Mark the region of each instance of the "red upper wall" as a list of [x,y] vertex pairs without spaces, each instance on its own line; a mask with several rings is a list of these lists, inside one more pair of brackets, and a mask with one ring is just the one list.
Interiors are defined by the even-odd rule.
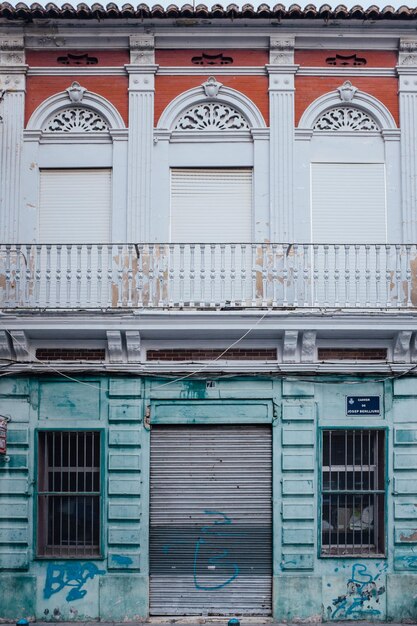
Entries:
[[345,80],[351,80],[352,84],[360,90],[368,93],[381,101],[389,110],[393,116],[398,126],[399,124],[398,81],[396,77],[360,77],[354,76],[338,77],[300,76],[296,76],[295,81],[295,125],[298,126],[300,118],[307,107],[317,98],[340,87]]
[[27,76],[25,111],[25,126],[36,108],[46,99],[51,96],[63,91],[69,87],[74,81],[78,81],[81,85],[90,91],[99,94],[111,102],[121,115],[126,125],[128,125],[128,77],[123,76],[93,75],[78,76],[75,69],[74,74],[63,76]]
[[398,60],[397,52],[393,50],[380,51],[375,50],[295,50],[295,63],[301,66],[312,67],[330,67],[335,66],[342,67],[346,66],[361,67],[385,67],[389,68],[397,66]]
[[[176,97],[185,91],[199,86],[207,80],[207,76],[180,76],[156,76],[155,85],[155,127],[161,115],[166,106]],[[260,110],[264,118],[267,125],[269,125],[269,112],[268,79],[266,76],[222,76],[218,77],[219,82],[244,94],[254,102]]]
[[242,49],[234,50],[204,49],[200,50],[196,49],[175,50],[167,49],[155,51],[155,62],[161,66],[188,66],[197,67],[201,66],[208,67],[213,67],[213,73],[216,67],[225,66],[232,68],[234,66],[263,66],[268,63],[269,55],[268,51],[260,50],[246,50]]
[[112,67],[123,66],[129,63],[129,50],[99,50],[97,51],[58,49],[53,50],[27,50],[26,55],[26,62],[29,66],[40,67],[65,67],[106,66],[114,66]]

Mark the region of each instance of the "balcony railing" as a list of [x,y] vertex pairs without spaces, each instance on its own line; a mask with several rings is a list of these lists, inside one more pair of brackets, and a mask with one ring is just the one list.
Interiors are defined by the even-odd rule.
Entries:
[[0,246],[0,306],[4,309],[51,309],[178,308],[182,309],[255,308],[272,307],[282,309],[318,308],[410,309],[417,306],[417,246],[413,244],[283,244],[279,243],[191,244],[9,244]]

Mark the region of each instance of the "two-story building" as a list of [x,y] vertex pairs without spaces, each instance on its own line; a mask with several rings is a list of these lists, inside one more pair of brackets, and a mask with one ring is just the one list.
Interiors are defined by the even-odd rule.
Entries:
[[274,6],[133,6],[3,4],[0,12],[0,619],[130,621],[163,616],[257,616],[260,621],[416,620],[417,546],[417,117],[417,9]]

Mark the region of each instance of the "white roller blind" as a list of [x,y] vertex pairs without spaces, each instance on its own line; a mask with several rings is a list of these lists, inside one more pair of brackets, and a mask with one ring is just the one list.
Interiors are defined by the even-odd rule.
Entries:
[[78,243],[103,243],[110,241],[111,193],[111,169],[50,169],[41,171],[40,180],[40,203],[39,242]]
[[312,183],[312,240],[316,243],[385,243],[386,237],[385,165],[381,163],[369,164],[353,163],[313,163],[311,167]]
[[197,242],[205,243],[250,242],[252,238],[252,169],[187,169],[171,169],[171,241],[188,243]]

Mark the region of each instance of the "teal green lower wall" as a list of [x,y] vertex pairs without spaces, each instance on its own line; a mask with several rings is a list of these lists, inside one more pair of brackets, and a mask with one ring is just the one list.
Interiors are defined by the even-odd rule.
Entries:
[[[280,621],[339,621],[344,620],[417,621],[417,378],[407,377],[383,382],[335,377],[311,383],[265,378],[219,380],[208,388],[203,381],[184,381],[161,387],[162,380],[98,377],[82,379],[85,384],[51,378],[8,377],[0,380],[0,413],[10,415],[7,458],[0,458],[0,620],[14,620],[24,617],[45,621],[80,620],[134,621],[149,616],[149,430],[144,418],[149,405],[151,424],[271,424],[273,435],[273,617]],[[386,558],[319,558],[319,429],[360,427],[385,429],[387,436]],[[103,460],[102,557],[95,560],[40,560],[35,558],[36,512],[35,501],[37,472],[35,454],[37,429],[100,429],[103,433]],[[348,395],[381,397],[381,414],[363,417],[346,415],[346,399]]]

